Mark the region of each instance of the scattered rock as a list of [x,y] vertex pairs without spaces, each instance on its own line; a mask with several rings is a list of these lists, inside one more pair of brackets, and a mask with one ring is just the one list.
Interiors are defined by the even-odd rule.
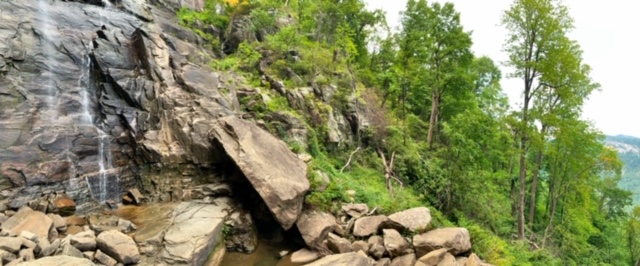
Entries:
[[53,225],[56,229],[57,231],[61,232],[65,232],[67,228],[67,224],[64,218],[63,219],[60,215],[52,213],[50,213],[46,215],[53,221]]
[[292,253],[291,258],[291,262],[295,264],[303,264],[312,262],[318,259],[319,258],[319,254],[306,248],[304,248]]
[[331,182],[330,178],[329,177],[326,173],[319,170],[316,170],[312,176],[311,179],[312,184],[316,184],[315,191],[321,192],[325,191]]
[[35,260],[34,250],[29,248],[25,249],[20,250],[18,256],[23,258],[24,261],[30,261]]
[[69,244],[68,244],[63,245],[63,246],[61,254],[63,255],[72,256],[70,257],[84,258],[84,256],[80,250]]
[[458,265],[454,256],[447,252],[444,256],[442,260],[438,265],[439,266],[458,266]]
[[368,213],[369,209],[367,205],[365,204],[344,204],[342,207],[342,211],[346,214],[356,219],[361,217]]
[[340,237],[332,233],[328,233],[328,248],[335,253],[348,253],[353,252],[351,244],[348,240]]
[[329,233],[334,231],[338,226],[333,215],[324,212],[312,210],[304,210],[301,214],[296,223],[296,227],[297,226],[305,242],[308,247],[313,247],[326,238]]
[[84,257],[90,260],[93,260],[95,256],[96,252],[92,251],[86,251],[82,253]]
[[107,266],[115,266],[118,262],[113,258],[104,253],[100,250],[97,250],[95,254],[94,253],[94,258],[99,262]]
[[418,207],[398,212],[393,214],[388,217],[389,219],[386,223],[381,226],[384,228],[393,228],[400,231],[408,230],[412,232],[418,232],[426,230],[430,226],[431,217],[430,210],[425,207]]
[[21,248],[22,242],[19,238],[11,237],[0,237],[0,249],[14,253],[18,252]]
[[445,254],[449,254],[446,248],[442,248],[437,250],[432,251],[421,257],[418,260],[426,265],[431,266],[435,266],[439,264],[444,258]]
[[0,260],[4,263],[9,263],[16,259],[17,258],[15,254],[11,252],[4,250],[0,250]]
[[366,254],[364,255],[368,255],[368,250],[369,246],[368,243],[361,240],[359,240],[352,243],[352,250],[355,252],[362,251]]
[[133,240],[128,236],[116,230],[112,230],[100,233],[97,238],[97,247],[106,254],[115,259],[119,262],[125,264],[125,265],[138,263],[140,259],[140,255],[137,246]]
[[442,248],[446,248],[448,252],[455,255],[469,251],[471,248],[470,236],[468,230],[465,228],[439,228],[420,235],[415,235],[413,239],[413,244],[419,257],[421,257],[434,250]]
[[129,189],[127,193],[129,197],[133,200],[133,203],[137,205],[141,205],[146,199],[142,194],[137,188],[131,188],[133,189]]
[[60,214],[62,216],[70,216],[74,214],[76,210],[76,205],[75,201],[65,194],[61,194],[56,196],[52,202],[53,206],[53,210],[50,210],[54,213]]
[[367,257],[352,252],[348,253],[331,255],[325,257],[312,263],[305,265],[308,266],[370,266],[374,265],[374,261]]
[[58,256],[46,257],[36,260],[23,263],[19,265],[30,266],[53,266],[51,265],[60,266],[96,266],[91,261],[83,258],[79,258],[62,255]]
[[96,248],[96,237],[94,232],[90,230],[89,230],[82,232],[75,235],[71,236],[70,240],[70,244],[72,245],[81,251],[94,251]]
[[416,258],[415,254],[411,253],[412,254],[409,254],[397,257],[392,260],[390,266],[414,266],[414,265],[416,262]]
[[375,266],[389,266],[391,263],[391,259],[387,258],[383,258],[379,259],[376,263]]
[[34,211],[29,208],[23,208],[17,213],[6,221],[1,226],[2,229],[10,230],[15,234],[19,234],[24,231],[28,231],[33,233],[41,239],[48,239],[49,233],[53,225],[53,221],[43,213],[41,212]]
[[[410,246],[406,239],[403,238],[396,230],[392,229],[384,229],[383,234],[384,246],[391,258],[394,258],[403,255],[403,252],[409,248]],[[414,258],[415,261],[415,255]]]
[[356,220],[354,224],[353,235],[359,237],[364,237],[375,234],[377,233],[378,229],[383,222],[387,220],[387,217],[383,215],[378,215],[376,216],[370,216],[362,217]]
[[482,266],[483,264],[479,257],[474,253],[472,253],[468,258],[468,259],[465,264],[465,266]]

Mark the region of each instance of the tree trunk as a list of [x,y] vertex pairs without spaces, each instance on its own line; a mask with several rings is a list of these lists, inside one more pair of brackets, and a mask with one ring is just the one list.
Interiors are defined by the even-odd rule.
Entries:
[[536,205],[536,192],[539,174],[541,168],[542,158],[543,152],[542,152],[544,145],[543,143],[543,146],[538,152],[536,159],[536,168],[534,169],[532,182],[531,189],[530,203],[529,216],[528,221],[529,219],[529,226],[533,231],[533,226],[534,222]]
[[427,140],[427,144],[431,149],[432,145],[432,140],[436,124],[436,122],[437,112],[439,108],[438,95],[437,90],[433,89],[435,90],[432,93],[432,105],[430,117],[430,122],[428,132]]
[[521,144],[520,163],[519,183],[518,212],[518,225],[517,223],[518,237],[520,239],[524,239],[525,233],[524,227],[525,221],[524,213],[525,199],[525,190],[526,168],[526,148],[524,142],[525,142],[524,137]]

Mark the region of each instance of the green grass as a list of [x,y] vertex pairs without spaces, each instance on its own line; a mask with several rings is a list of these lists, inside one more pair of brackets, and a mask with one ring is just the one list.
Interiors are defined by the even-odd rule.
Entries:
[[[322,192],[314,191],[306,198],[308,204],[328,210],[333,210],[340,208],[339,204],[348,202],[361,203],[366,203],[371,209],[376,208],[380,213],[387,214],[414,207],[423,206],[420,196],[411,189],[401,187],[395,184],[392,192],[388,191],[386,187],[385,178],[381,171],[376,169],[359,165],[356,163],[342,173],[340,173],[340,169],[345,162],[335,159],[331,159],[327,156],[323,154],[315,157],[310,166],[309,171],[319,170],[328,174],[331,180],[330,184],[326,190]],[[350,190],[355,191],[355,195],[351,197],[346,193]],[[364,156],[373,156],[363,152]]]

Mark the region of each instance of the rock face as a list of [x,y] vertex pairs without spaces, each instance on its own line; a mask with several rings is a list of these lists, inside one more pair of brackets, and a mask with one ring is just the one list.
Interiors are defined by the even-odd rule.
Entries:
[[226,117],[217,120],[210,133],[211,140],[218,146],[222,147],[226,153],[242,172],[256,190],[281,226],[287,231],[295,223],[302,209],[305,194],[309,188],[310,184],[306,176],[306,164],[291,152],[284,142],[276,138],[254,124],[234,117]]
[[[101,1],[51,1],[25,0],[21,1],[0,1],[0,9],[4,13],[0,27],[0,158],[0,190],[15,187],[30,188],[19,192],[26,197],[32,197],[47,189],[64,190],[77,205],[78,211],[84,212],[91,209],[90,200],[119,199],[122,193],[135,186],[144,169],[155,169],[157,163],[167,166],[185,164],[206,168],[218,163],[212,155],[215,150],[206,136],[215,118],[234,114],[239,110],[235,96],[236,84],[244,84],[242,78],[230,74],[216,73],[203,66],[213,58],[212,53],[198,46],[205,42],[195,34],[179,26],[173,9],[183,6],[198,9],[204,5],[202,0],[177,1],[169,0],[150,5],[146,1],[130,0],[118,1],[118,6],[106,7],[90,4]],[[198,175],[190,172],[186,177]]]
[[415,235],[413,239],[413,244],[416,250],[417,255],[421,257],[429,252],[437,249],[446,248],[449,253],[455,255],[471,250],[470,234],[466,228],[439,228],[420,235]]

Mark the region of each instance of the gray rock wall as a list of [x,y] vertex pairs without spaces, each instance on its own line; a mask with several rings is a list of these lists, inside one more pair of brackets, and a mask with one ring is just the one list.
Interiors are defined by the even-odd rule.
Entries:
[[36,193],[47,189],[64,190],[81,205],[87,202],[106,186],[110,188],[102,197],[112,198],[131,187],[143,183],[140,169],[148,169],[156,165],[190,165],[198,169],[212,167],[216,159],[207,135],[213,119],[235,114],[238,109],[235,93],[239,78],[212,71],[200,65],[211,60],[212,54],[198,46],[204,42],[193,33],[179,26],[173,12],[178,5],[199,8],[203,1],[156,1],[152,4],[135,0],[124,0],[104,6],[78,2],[25,0],[0,2],[0,77],[0,190],[11,188],[31,188],[20,193]]

